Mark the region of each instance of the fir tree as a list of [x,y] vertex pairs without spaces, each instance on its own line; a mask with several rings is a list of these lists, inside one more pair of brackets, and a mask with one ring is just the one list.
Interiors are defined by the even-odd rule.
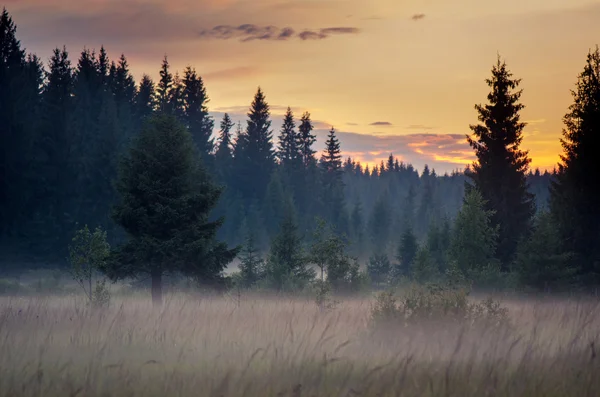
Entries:
[[453,260],[465,276],[475,270],[479,270],[493,262],[498,238],[498,226],[492,223],[493,210],[486,210],[486,203],[481,194],[477,189],[471,189],[465,197],[463,206],[456,217],[451,243],[449,255],[451,260]]
[[372,248],[374,252],[387,252],[390,234],[391,222],[391,212],[387,202],[387,197],[383,196],[380,196],[375,205],[369,221],[368,227],[371,240]]
[[138,88],[135,98],[135,112],[139,128],[144,122],[144,120],[151,116],[157,105],[157,101],[154,82],[152,80],[148,75],[144,74]]
[[412,273],[413,279],[419,283],[424,283],[431,280],[436,276],[437,270],[430,252],[427,246],[425,245],[419,248],[416,254],[412,267]]
[[184,123],[189,129],[195,142],[198,147],[205,165],[211,170],[213,167],[211,154],[212,154],[214,143],[211,136],[214,128],[214,122],[212,118],[209,114],[207,105],[209,100],[202,78],[198,76],[194,68],[187,67],[184,73],[184,77],[182,85],[183,117]]
[[573,259],[572,253],[563,251],[563,245],[558,231],[550,214],[546,212],[542,212],[537,216],[535,228],[531,236],[520,244],[517,255],[515,264],[522,284],[546,292],[558,290],[573,285],[577,271]]
[[264,276],[264,268],[265,264],[263,260],[259,255],[258,251],[255,246],[253,234],[250,231],[247,235],[246,240],[240,255],[240,259],[241,261],[239,267],[242,286],[246,288],[250,288],[256,285]]
[[160,73],[160,78],[157,90],[157,104],[158,110],[163,112],[168,111],[169,107],[170,94],[173,86],[173,76],[170,71],[170,67],[167,56],[165,55],[162,62]]
[[271,247],[267,263],[266,277],[271,287],[278,291],[298,289],[303,287],[315,276],[314,270],[308,267],[308,261],[306,256],[302,249],[302,240],[298,233],[298,228],[294,218],[293,207],[288,204],[285,216],[280,226],[280,230],[277,236],[271,241]]
[[587,283],[596,285],[600,280],[600,187],[598,182],[600,173],[600,162],[596,156],[600,153],[598,134],[600,130],[600,51],[597,46],[594,51],[589,52],[584,69],[579,76],[576,87],[572,92],[573,102],[564,118],[565,127],[561,141],[563,152],[556,176],[551,187],[550,207],[552,215],[555,220],[565,252],[572,252],[579,267]]
[[220,280],[224,269],[236,256],[238,249],[228,249],[225,244],[216,241],[215,236],[224,219],[209,221],[210,212],[217,202],[222,190],[213,184],[202,165],[197,160],[197,154],[190,133],[171,114],[153,117],[144,127],[127,156],[123,158],[117,184],[121,199],[114,209],[114,219],[127,233],[127,241],[111,253],[112,259],[104,271],[114,280],[146,274],[151,277],[153,302],[160,306],[162,299],[162,278],[164,274],[179,272],[192,276],[202,282],[214,282]]
[[485,82],[492,88],[488,96],[489,104],[474,106],[479,114],[478,119],[482,124],[470,125],[474,137],[467,136],[468,142],[475,151],[477,160],[467,174],[486,202],[486,209],[493,210],[492,223],[499,226],[499,239],[496,254],[506,270],[516,251],[518,241],[527,235],[535,208],[533,195],[528,192],[526,174],[530,161],[527,151],[520,150],[525,123],[521,122],[519,113],[524,107],[519,101],[523,90],[515,91],[520,83],[520,79],[512,79],[512,74],[498,56],[497,64],[492,68],[492,77]]
[[219,180],[223,183],[230,183],[231,174],[231,168],[233,159],[232,156],[232,129],[234,124],[229,115],[226,112],[220,124],[220,128],[217,149],[215,155],[215,165],[217,173],[219,176]]
[[314,156],[316,152],[312,149],[312,145],[316,142],[316,136],[312,132],[314,128],[311,121],[310,113],[306,112],[302,115],[300,122],[299,131],[299,147],[301,152],[303,164],[304,164],[305,168],[316,162],[315,158]]
[[251,105],[248,115],[247,128],[237,138],[234,150],[235,185],[247,203],[252,200],[262,198],[265,192],[275,165],[274,154],[269,106],[263,91],[259,88]]
[[396,278],[403,275],[406,276],[411,274],[413,270],[413,264],[419,248],[417,240],[411,227],[407,227],[401,237],[400,243],[397,250],[396,258],[398,262],[396,270],[395,269]]

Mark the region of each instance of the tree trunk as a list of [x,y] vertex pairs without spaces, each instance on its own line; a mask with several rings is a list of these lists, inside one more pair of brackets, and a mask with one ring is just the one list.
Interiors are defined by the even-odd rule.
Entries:
[[151,274],[151,291],[153,306],[156,307],[162,307],[162,272],[158,271],[153,271]]

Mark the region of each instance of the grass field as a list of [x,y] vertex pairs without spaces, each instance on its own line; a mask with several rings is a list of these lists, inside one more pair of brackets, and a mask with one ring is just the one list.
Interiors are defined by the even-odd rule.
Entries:
[[463,325],[435,322],[374,332],[369,322],[372,299],[344,300],[330,312],[320,312],[312,300],[241,296],[240,302],[224,297],[196,297],[176,294],[169,296],[162,310],[153,310],[148,296],[114,299],[109,309],[89,310],[80,297],[0,298],[0,396],[389,396],[600,396],[600,364],[595,352],[600,328],[599,305],[589,300],[503,300],[509,310],[512,326],[507,328],[467,328]]

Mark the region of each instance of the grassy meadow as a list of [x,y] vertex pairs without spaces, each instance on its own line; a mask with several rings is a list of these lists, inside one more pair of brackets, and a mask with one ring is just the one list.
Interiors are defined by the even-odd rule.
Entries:
[[598,396],[600,392],[600,365],[596,350],[600,326],[599,305],[590,299],[503,298],[500,302],[509,310],[510,326],[469,327],[463,322],[430,321],[381,329],[372,327],[371,313],[374,298],[343,299],[331,310],[321,311],[311,298],[279,298],[246,294],[239,296],[207,296],[173,293],[168,295],[162,309],[154,309],[148,296],[115,296],[108,309],[94,309],[87,306],[82,296],[48,296],[0,297],[0,396],[391,396]]

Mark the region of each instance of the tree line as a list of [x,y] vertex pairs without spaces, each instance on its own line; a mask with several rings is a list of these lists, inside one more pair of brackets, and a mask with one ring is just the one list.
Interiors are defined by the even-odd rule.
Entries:
[[[600,256],[597,244],[600,239],[597,178],[598,164],[592,158],[600,82],[598,50],[590,53],[573,95],[574,103],[565,117],[564,152],[558,168],[551,173],[530,170],[528,152],[521,150],[522,128],[519,84],[499,58],[487,82],[491,89],[487,104],[475,106],[480,119],[467,138],[478,159],[467,171],[441,175],[427,166],[420,172],[392,155],[372,169],[342,155],[342,146],[332,126],[322,151],[318,151],[311,115],[307,112],[298,117],[288,108],[277,136],[271,127],[272,117],[265,93],[259,87],[250,105],[245,126],[233,123],[228,113],[217,123],[208,111],[209,98],[202,78],[192,66],[174,74],[165,55],[156,84],[147,74],[136,84],[124,54],[113,62],[103,47],[97,52],[84,48],[74,66],[65,47],[56,49],[46,66],[35,54],[27,54],[16,37],[16,26],[5,9],[0,18],[0,232],[3,250],[24,258],[26,254],[54,261],[63,259],[73,233],[84,225],[101,226],[113,246],[126,247],[134,235],[136,212],[118,215],[123,203],[134,196],[123,179],[127,161],[137,156],[144,138],[176,151],[165,139],[177,135],[182,143],[188,133],[193,147],[182,144],[179,154],[188,164],[174,163],[172,171],[165,166],[174,160],[164,153],[156,175],[165,176],[179,167],[194,176],[206,192],[197,195],[213,195],[189,206],[204,214],[199,224],[210,225],[206,246],[221,250],[222,256],[190,251],[214,264],[212,275],[220,273],[224,263],[233,259],[241,248],[243,282],[271,279],[270,284],[281,287],[295,280],[312,278],[303,265],[323,262],[309,252],[330,252],[328,277],[340,263],[344,263],[341,279],[360,279],[355,263],[367,262],[366,275],[373,281],[387,283],[404,278],[429,279],[456,272],[483,280],[515,275],[526,284],[546,289],[555,284],[596,284]],[[149,159],[133,174],[127,176],[135,182],[155,166]],[[172,189],[186,189],[183,181],[164,181],[180,184]],[[120,261],[133,264],[140,254]],[[193,212],[179,219],[184,225]],[[288,269],[278,276],[277,265]],[[289,248],[294,245],[307,248],[303,251]]]

